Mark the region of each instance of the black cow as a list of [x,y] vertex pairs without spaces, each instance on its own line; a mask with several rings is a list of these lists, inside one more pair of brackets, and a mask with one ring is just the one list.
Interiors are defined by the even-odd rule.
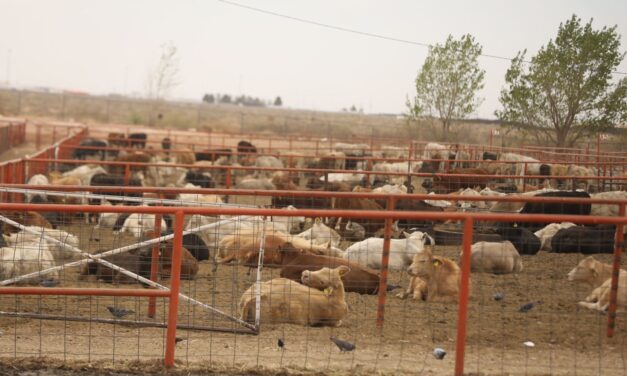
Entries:
[[[442,212],[443,208],[435,206],[430,205],[425,202],[421,200],[403,198],[396,201],[396,210],[401,211],[423,211]],[[426,225],[433,225],[433,220],[415,220],[402,219],[398,221],[398,227],[404,229],[408,229],[419,226],[422,227]]]
[[168,137],[166,137],[162,139],[161,144],[162,148],[165,152],[166,157],[169,157],[171,148],[172,146],[172,142],[170,138]]
[[131,133],[129,136],[130,141],[130,145],[133,149],[134,148],[144,149],[146,145],[147,135],[146,133],[142,132],[139,133]]
[[[123,268],[128,270],[145,278],[150,278],[152,258],[151,255],[151,247],[139,250],[135,250],[106,257],[104,259]],[[96,275],[98,279],[110,283],[124,283],[128,284],[137,282],[137,280],[122,274],[106,266],[96,263],[88,263],[81,271],[81,275]]]
[[171,147],[172,143],[170,138],[168,137],[164,137],[166,138],[163,138],[161,143],[163,151],[164,150],[171,150]]
[[[106,141],[92,138],[88,138],[81,141],[76,149],[72,152],[72,159],[85,160],[89,156],[100,156],[100,160],[104,161],[107,155],[107,151],[105,150],[91,149],[93,148],[105,148],[109,145]],[[89,147],[90,149],[84,149],[80,148],[81,146],[85,147]]]
[[119,231],[122,229],[123,225],[126,220],[130,215],[130,213],[120,213],[113,227],[113,231]]
[[208,248],[204,241],[198,235],[194,234],[188,234],[183,236],[182,242],[184,248],[188,250],[198,261],[208,260],[210,256],[210,253]]
[[195,153],[196,161],[215,161],[223,156],[229,158],[232,154],[232,149],[226,148],[220,148],[216,149],[208,149]]
[[595,226],[575,226],[568,228],[559,230],[553,237],[551,243],[552,252],[559,253],[581,253],[585,254],[606,253],[613,253],[614,249],[614,240],[616,229],[615,225],[599,225]]
[[[558,215],[562,214],[569,215],[589,215],[591,210],[591,203],[563,203],[557,202],[553,203],[533,202],[526,202],[520,212],[522,214],[554,214]],[[535,195],[535,197],[553,197],[576,198],[590,198],[590,196],[587,192],[571,191],[556,191],[552,192],[546,192]],[[543,223],[521,223],[519,225],[530,229],[535,232],[543,227],[552,221],[550,221]]]
[[483,153],[482,159],[485,160],[491,160],[496,161],[498,158],[497,154],[492,152],[487,152],[487,151]]
[[185,181],[187,182],[203,188],[215,188],[215,183],[209,173],[201,173],[192,171],[188,171],[185,177]]
[[238,141],[237,148],[238,153],[257,153],[257,148],[251,143],[247,141],[243,140],[239,142]]
[[[130,178],[127,185],[123,176],[115,174],[96,174],[91,178],[90,183],[91,186],[118,186],[141,187],[142,185],[140,180],[136,178]],[[121,193],[117,190],[106,190],[104,191],[99,191],[100,194],[109,195],[124,197],[141,197],[144,195],[140,192],[134,193]],[[141,203],[133,202],[128,201],[125,205],[138,205]]]
[[511,242],[519,253],[520,254],[529,255],[533,255],[537,254],[541,246],[541,241],[534,233],[527,229],[519,226],[513,227],[503,224],[504,225],[497,226],[494,231],[502,237],[503,239]]

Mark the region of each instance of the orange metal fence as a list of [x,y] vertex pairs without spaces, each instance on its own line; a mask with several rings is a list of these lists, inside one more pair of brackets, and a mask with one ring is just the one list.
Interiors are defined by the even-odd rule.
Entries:
[[[175,214],[174,241],[171,287],[169,292],[159,292],[148,290],[142,292],[99,289],[99,291],[53,288],[32,288],[18,289],[11,287],[0,288],[0,294],[18,295],[23,294],[58,295],[84,294],[140,296],[151,297],[170,297],[165,365],[170,366],[174,364],[178,295],[180,279],[179,274],[182,232],[184,215],[197,214],[214,216],[223,215],[288,216],[364,218],[385,220],[385,240],[381,263],[382,267],[380,281],[377,325],[383,325],[386,300],[387,268],[389,257],[392,220],[403,219],[457,220],[464,222],[464,229],[462,251],[462,282],[459,296],[455,375],[462,375],[464,371],[464,356],[467,325],[470,266],[470,249],[473,232],[473,221],[512,221],[512,214],[445,212],[445,213],[354,210],[300,210],[292,212],[278,209],[266,209],[219,207],[214,208],[192,207],[139,207],[117,206],[111,207],[76,205],[43,205],[0,203],[0,211],[31,211],[88,212],[101,213],[108,212],[131,213]],[[623,226],[627,225],[627,218],[624,217],[626,200],[584,200],[572,198],[550,198],[492,197],[493,201],[527,201],[531,202],[588,203],[615,205],[619,207],[620,217],[603,217],[572,215],[540,215],[516,214],[516,222],[562,222],[567,221],[585,224],[616,224],[616,234],[614,247],[611,302],[608,314],[608,324],[607,335],[612,336],[615,324],[616,300],[618,281],[618,273],[623,247]],[[362,193],[310,192],[295,192],[257,191],[253,192],[202,190],[193,190],[199,193],[229,193],[234,194],[314,196],[326,197],[330,196],[360,198],[376,198],[377,195]],[[445,195],[409,195],[413,199],[454,200],[459,197]],[[387,196],[388,208],[393,208],[395,200],[406,196]],[[130,192],[133,188],[102,187],[97,189],[108,190],[117,189]],[[180,192],[184,190],[155,189],[164,193]],[[469,201],[486,199],[483,197],[468,197]],[[80,189],[77,187],[64,187],[63,189]],[[43,187],[50,190],[55,187]]]

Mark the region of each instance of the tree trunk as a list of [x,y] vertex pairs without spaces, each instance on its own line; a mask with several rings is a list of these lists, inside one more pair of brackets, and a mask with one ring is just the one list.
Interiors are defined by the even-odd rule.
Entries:
[[559,147],[566,147],[567,145],[568,134],[569,132],[568,131],[564,129],[559,129],[561,130],[556,130],[556,146]]
[[447,120],[442,120],[442,141],[447,141],[448,137],[449,125],[449,121]]

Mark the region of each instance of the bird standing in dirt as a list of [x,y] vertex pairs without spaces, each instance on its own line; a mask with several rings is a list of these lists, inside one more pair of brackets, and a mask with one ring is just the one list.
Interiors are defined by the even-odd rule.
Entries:
[[106,307],[112,315],[117,318],[122,318],[130,314],[135,313],[133,312],[135,311],[122,308],[118,308],[110,305]]
[[330,340],[334,342],[340,350],[342,352],[347,352],[355,350],[356,346],[350,342],[339,339],[331,335]]

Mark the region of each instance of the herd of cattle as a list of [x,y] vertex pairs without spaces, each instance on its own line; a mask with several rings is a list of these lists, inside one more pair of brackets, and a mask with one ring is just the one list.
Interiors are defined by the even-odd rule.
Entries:
[[[471,270],[476,273],[524,273],[523,255],[535,255],[540,251],[560,253],[577,252],[585,254],[613,253],[615,225],[577,225],[569,222],[517,223],[515,213],[618,216],[617,205],[581,203],[505,202],[493,200],[499,196],[627,199],[626,191],[587,193],[598,184],[590,178],[598,173],[593,169],[575,165],[543,164],[532,158],[510,153],[482,155],[486,161],[470,166],[468,152],[431,143],[424,148],[423,160],[412,162],[377,162],[371,170],[352,173],[320,173],[320,170],[364,168],[362,157],[370,148],[366,145],[341,144],[326,156],[307,159],[294,153],[290,154],[291,167],[315,167],[317,172],[307,176],[303,185],[296,176],[262,169],[248,175],[237,176],[235,188],[369,192],[381,195],[381,199],[354,197],[332,198],[273,197],[271,206],[294,212],[272,218],[187,215],[185,229],[191,230],[212,224],[219,224],[183,237],[182,278],[194,279],[199,269],[198,263],[207,260],[215,265],[234,263],[256,268],[260,258],[260,246],[264,245],[263,266],[281,268],[280,277],[263,283],[261,291],[261,316],[263,322],[287,322],[308,325],[339,325],[348,312],[345,293],[374,294],[378,292],[383,248],[383,220],[356,218],[304,218],[296,212],[303,208],[363,210],[388,210],[387,194],[403,195],[417,191],[408,176],[384,174],[446,170],[450,173],[424,180],[420,187],[432,193],[454,193],[456,200],[417,200],[410,197],[395,200],[395,211],[444,212],[479,210],[513,214],[509,223],[481,223],[475,232],[492,235],[491,241],[477,241],[472,245]],[[32,176],[27,183],[32,186],[55,185],[84,186],[87,193],[92,186],[154,186],[194,188],[214,188],[220,181],[216,170],[207,173],[206,166],[246,166],[282,168],[286,161],[273,156],[257,155],[257,148],[246,140],[239,143],[236,156],[228,149],[214,149],[197,152],[173,146],[169,138],[162,139],[160,152],[146,147],[147,134],[110,134],[107,140],[85,139],[74,152],[75,160],[95,158],[120,162],[143,162],[151,165],[133,165],[128,176],[123,163],[99,165],[95,162]],[[389,266],[391,270],[406,271],[411,277],[409,284],[397,296],[401,298],[411,297],[429,302],[456,301],[460,283],[460,266],[452,260],[438,255],[435,246],[439,224],[430,220],[394,221]],[[25,231],[0,221],[0,281],[65,263],[76,257],[67,247],[77,248],[80,243],[77,236],[61,229],[77,219],[67,213],[3,212],[2,216],[27,226]],[[608,308],[610,267],[588,256],[568,274],[568,279],[588,284],[594,290],[580,305],[602,311]],[[148,214],[120,214],[111,212],[98,215],[96,227],[101,231],[109,230],[116,234],[127,233],[142,241],[155,235],[155,216]],[[111,262],[144,277],[150,277],[151,247],[145,247],[106,258]],[[92,204],[111,205],[118,201],[91,200],[85,196],[35,192],[26,194],[26,201],[34,203]],[[80,274],[86,278],[97,278],[114,283],[133,283],[133,279],[95,263],[89,263]],[[187,203],[222,205],[225,198],[217,195],[182,193],[168,198]],[[251,286],[240,298],[241,319],[254,320],[255,287]],[[168,241],[160,245],[160,273],[167,278],[174,244]],[[525,183],[525,192],[515,179],[524,174],[546,176],[538,188]],[[620,277],[619,306],[627,309],[627,273],[622,271]],[[172,217],[165,215],[159,225],[162,234],[172,232]],[[561,180],[560,176],[579,176],[583,185]],[[141,204],[142,193],[125,195],[135,197],[126,205]],[[398,157],[401,149],[389,149],[391,159]],[[113,190],[100,193],[116,196],[124,195]],[[499,179],[502,174],[517,176],[513,179]],[[474,177],[454,177],[455,173],[470,174]],[[36,283],[42,278],[36,277],[22,282]],[[59,279],[57,271],[44,278]]]

